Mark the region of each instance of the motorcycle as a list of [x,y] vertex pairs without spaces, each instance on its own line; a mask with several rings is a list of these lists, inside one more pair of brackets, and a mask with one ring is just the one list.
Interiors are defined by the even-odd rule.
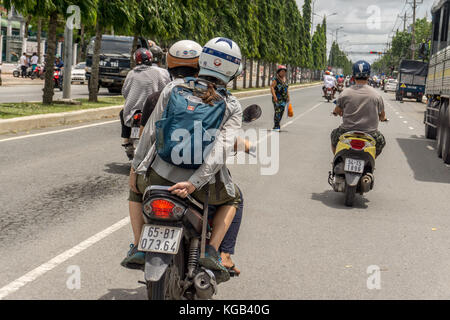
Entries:
[[[143,213],[145,224],[142,230],[138,247],[139,251],[145,252],[145,266],[135,266],[144,271],[144,278],[149,300],[196,300],[211,299],[217,292],[217,284],[214,272],[201,266],[198,261],[204,256],[206,241],[211,237],[212,225],[208,222],[209,208],[207,202],[203,204],[198,202],[190,196],[184,199],[172,194],[167,186],[150,186],[145,191],[143,197]],[[261,109],[258,105],[256,109],[247,112],[250,107],[244,110],[243,122],[250,122],[259,118],[261,114]],[[234,271],[229,270],[230,277],[238,276]]]
[[344,88],[344,84],[343,83],[339,83],[337,86],[337,90],[339,93],[339,94],[343,92]]
[[140,139],[140,127],[141,123],[142,113],[140,110],[136,110],[132,118],[132,122],[130,140],[129,138],[130,143],[125,149],[125,153],[131,162],[134,158],[135,151]]
[[326,98],[327,102],[330,102],[333,98],[334,100],[334,95],[333,88],[326,88],[325,91],[325,100]]
[[356,193],[364,194],[373,189],[374,183],[374,176],[376,152],[376,142],[373,137],[366,133],[353,131],[345,133],[341,136],[337,145],[333,163],[333,171],[329,172],[328,182],[335,192],[341,192],[345,193],[345,205],[351,207],[353,206]]
[[31,80],[38,78],[42,80],[44,80],[45,76],[43,72],[42,67],[39,65],[38,64],[33,72],[32,70],[31,76]]
[[63,91],[63,81],[61,71],[61,69],[55,67],[54,70],[53,80],[54,84],[54,88],[58,88],[61,91]]

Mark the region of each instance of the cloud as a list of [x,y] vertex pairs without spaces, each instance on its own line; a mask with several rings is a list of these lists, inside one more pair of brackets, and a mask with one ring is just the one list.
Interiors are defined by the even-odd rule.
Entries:
[[[407,21],[407,26],[412,23],[412,10],[411,5],[406,4],[406,0],[334,0],[315,0],[314,11],[317,15],[314,15],[314,26],[323,21],[321,17],[337,13],[337,15],[327,17],[328,31],[328,50],[331,46],[331,42],[336,38],[336,29],[342,27],[338,32],[338,42],[343,49],[349,53],[350,58],[354,61],[360,59],[364,59],[370,62],[375,61],[378,57],[367,53],[370,51],[384,51],[386,44],[392,39],[388,38],[398,29],[403,30],[403,21],[397,16],[406,12],[410,17]],[[423,3],[419,5],[416,14],[417,18],[422,18],[426,16],[431,19],[430,11],[434,0],[423,0]],[[296,0],[300,10],[303,6],[304,0]]]

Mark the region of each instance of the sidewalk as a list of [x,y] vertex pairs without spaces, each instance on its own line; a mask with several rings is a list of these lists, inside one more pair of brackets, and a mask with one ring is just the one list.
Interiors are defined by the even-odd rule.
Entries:
[[[42,128],[61,125],[65,125],[108,118],[118,118],[118,114],[123,107],[121,104],[120,106],[114,106],[92,109],[81,110],[69,112],[53,113],[38,115],[20,117],[9,119],[0,119],[0,134],[9,133],[16,133],[22,131],[28,131],[34,129]],[[268,94],[270,94],[270,89],[267,88],[233,93],[234,96],[238,98],[244,98]],[[289,89],[293,90],[320,85],[321,81],[312,83],[296,85],[292,85]]]
[[31,78],[27,78],[15,77],[11,74],[3,74],[3,71],[1,76],[2,82],[2,86],[8,86],[29,85],[39,85],[43,86],[44,84],[44,80],[37,79],[31,80]]

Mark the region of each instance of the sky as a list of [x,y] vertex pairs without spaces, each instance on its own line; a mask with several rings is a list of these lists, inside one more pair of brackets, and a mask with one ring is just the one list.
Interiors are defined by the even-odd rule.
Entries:
[[[377,55],[370,55],[365,53],[371,51],[384,51],[387,43],[391,41],[391,37],[397,29],[403,31],[403,20],[397,16],[401,15],[403,18],[406,11],[407,15],[407,26],[413,22],[412,5],[408,4],[413,2],[413,0],[340,0],[314,0],[314,12],[318,15],[314,15],[314,25],[321,23],[323,15],[337,14],[327,17],[327,29],[328,51],[332,42],[336,37],[335,29],[343,27],[338,32],[338,42],[341,48],[348,53],[348,55],[352,61],[363,59],[371,63],[375,61],[378,57]],[[422,4],[418,4],[421,0],[417,0],[418,6],[416,13],[416,18],[422,18],[426,16],[431,21],[431,10],[434,0],[422,0]],[[305,0],[296,0],[300,10]]]

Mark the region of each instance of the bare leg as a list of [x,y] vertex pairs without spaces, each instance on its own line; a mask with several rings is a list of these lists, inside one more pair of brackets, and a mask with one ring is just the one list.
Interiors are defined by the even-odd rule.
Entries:
[[222,206],[218,208],[218,209],[214,217],[213,222],[213,229],[211,237],[209,244],[214,247],[216,251],[218,251],[221,243],[233,220],[236,213],[236,208],[232,206]]
[[[227,268],[231,268],[235,265],[234,264],[231,258],[231,254],[227,253],[221,252],[222,264]],[[241,273],[239,269],[235,267],[233,268],[236,273],[237,274],[239,275]]]
[[144,220],[142,212],[142,205],[141,203],[133,202],[129,201],[129,207],[130,219],[134,236],[134,245],[137,246],[139,242],[141,234],[141,231],[144,224]]
[[335,155],[336,151],[336,146],[335,148],[332,144],[331,147],[333,155]]

